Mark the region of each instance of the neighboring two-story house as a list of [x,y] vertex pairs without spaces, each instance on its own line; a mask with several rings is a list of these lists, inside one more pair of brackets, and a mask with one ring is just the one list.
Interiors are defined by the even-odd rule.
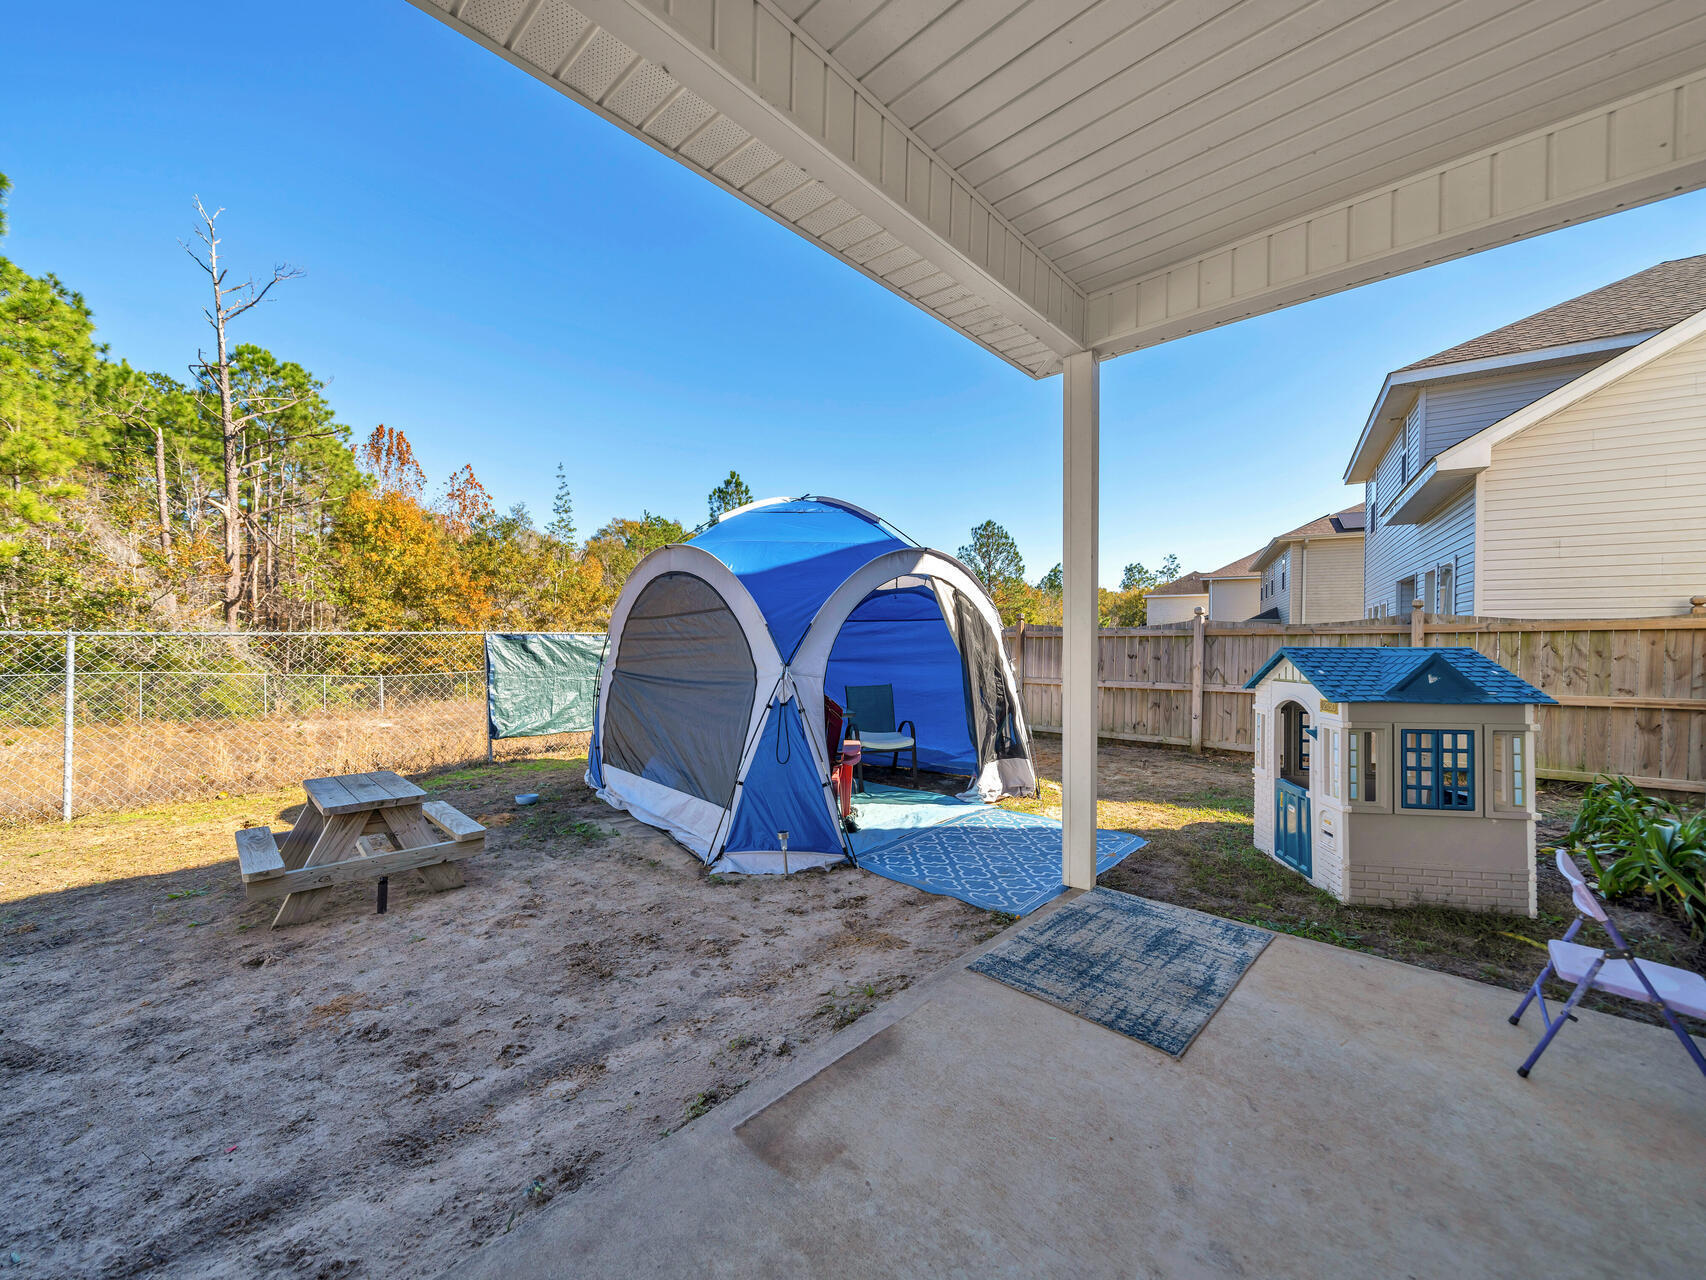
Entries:
[[1362,614],[1372,617],[1406,615],[1417,597],[1429,612],[1510,617],[1633,617],[1688,613],[1691,597],[1706,594],[1706,260],[1705,256],[1666,262],[1395,371],[1386,378],[1345,472],[1346,482],[1366,485]]
[[1346,621],[1362,618],[1364,593],[1363,505],[1319,517],[1271,540],[1251,564],[1261,574],[1257,618],[1297,624]]

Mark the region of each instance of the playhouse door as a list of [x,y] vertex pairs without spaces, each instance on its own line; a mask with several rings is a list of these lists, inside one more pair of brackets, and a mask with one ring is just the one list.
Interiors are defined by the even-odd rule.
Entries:
[[1276,790],[1275,853],[1279,859],[1306,876],[1312,875],[1310,799],[1306,789],[1278,778],[1275,783]]

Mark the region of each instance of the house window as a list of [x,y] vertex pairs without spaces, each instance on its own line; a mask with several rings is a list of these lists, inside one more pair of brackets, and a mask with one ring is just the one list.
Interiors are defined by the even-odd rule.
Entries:
[[1521,731],[1494,731],[1491,736],[1491,786],[1494,811],[1515,814],[1528,814],[1531,783],[1530,747],[1528,735]]
[[1378,780],[1379,730],[1349,730],[1347,745],[1347,798],[1352,802],[1375,804],[1380,802]]
[[1466,730],[1403,730],[1401,738],[1402,802],[1404,808],[1467,811],[1474,809],[1474,733]]
[[1456,614],[1455,579],[1455,561],[1448,561],[1439,565],[1437,571],[1438,586],[1437,591],[1436,612],[1443,614]]
[[1396,593],[1397,597],[1396,606],[1397,614],[1405,616],[1410,614],[1416,595],[1416,578],[1412,576],[1398,581]]

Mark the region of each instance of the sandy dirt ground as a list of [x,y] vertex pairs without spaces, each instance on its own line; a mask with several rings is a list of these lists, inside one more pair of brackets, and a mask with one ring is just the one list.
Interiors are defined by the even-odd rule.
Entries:
[[[619,1167],[634,1154],[994,932],[1003,918],[847,868],[790,877],[712,878],[680,846],[600,804],[583,785],[579,762],[516,762],[425,779],[430,791],[491,826],[488,852],[465,863],[466,888],[434,896],[411,874],[392,880],[389,913],[376,916],[372,885],[342,887],[318,922],[274,933],[267,928],[276,904],[243,904],[230,833],[245,822],[283,828],[295,814],[301,792],[187,805],[0,834],[0,1145],[6,1177],[0,1264],[26,1276],[229,1276],[430,1277],[553,1199]],[[512,796],[540,791],[542,803],[521,809]]]
[[[389,914],[374,915],[372,885],[343,887],[318,922],[271,933],[272,904],[244,905],[230,833],[245,822],[287,827],[301,802],[300,789],[81,819],[75,825],[0,829],[0,1144],[7,1187],[0,1222],[0,1268],[31,1276],[431,1277],[550,1201],[619,1168],[642,1149],[995,932],[1007,919],[850,869],[783,877],[714,878],[671,840],[600,805],[567,748],[555,756],[426,777],[428,789],[491,827],[488,852],[465,863],[466,888],[433,896],[410,874],[393,882]],[[1421,907],[1345,908],[1252,848],[1249,760],[1111,743],[1100,752],[1100,825],[1142,833],[1150,843],[1101,879],[1108,886],[1513,988],[1529,982],[1569,915],[1558,877],[1543,861],[1539,920]],[[1706,969],[1700,943],[1659,912],[1617,908],[1641,954]],[[1058,738],[1037,740],[1041,798],[1007,804],[1058,814]],[[1567,830],[1576,793],[1543,789],[1543,840]],[[513,803],[526,790],[543,794],[537,807]]]

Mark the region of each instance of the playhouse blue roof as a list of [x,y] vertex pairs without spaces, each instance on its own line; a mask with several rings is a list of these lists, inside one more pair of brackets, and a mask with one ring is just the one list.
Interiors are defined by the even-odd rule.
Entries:
[[1274,653],[1244,686],[1253,689],[1281,660],[1289,660],[1326,698],[1341,702],[1422,702],[1460,704],[1555,704],[1555,700],[1470,647],[1436,648],[1367,646],[1284,646]]
[[831,499],[808,497],[754,506],[725,517],[689,541],[714,555],[741,579],[764,617],[783,661],[789,661],[821,605],[853,572],[879,555],[911,546],[872,516]]

